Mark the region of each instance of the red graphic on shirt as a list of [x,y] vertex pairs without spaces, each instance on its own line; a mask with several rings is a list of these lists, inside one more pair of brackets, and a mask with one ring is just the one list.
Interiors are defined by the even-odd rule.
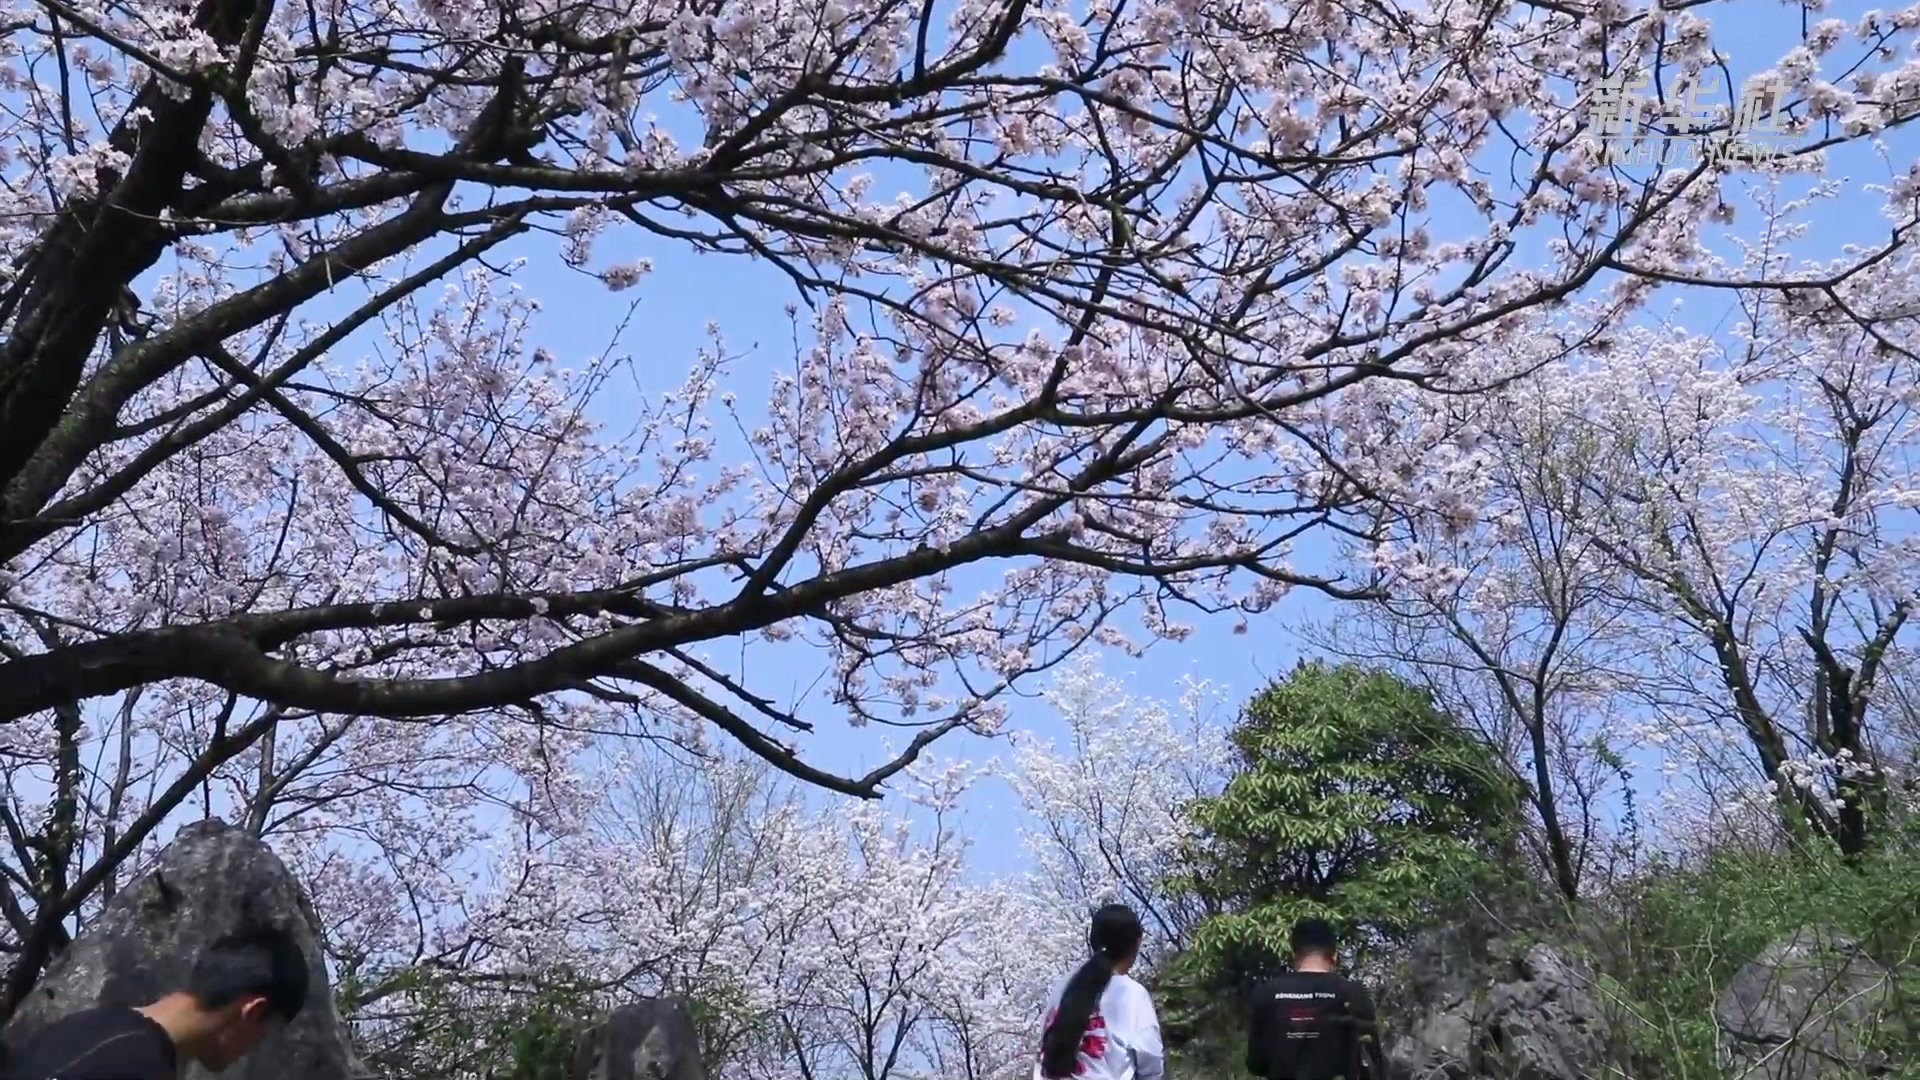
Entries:
[[1324,1019],[1322,1011],[1314,1008],[1295,1008],[1287,1010],[1286,1015],[1290,1030],[1287,1037],[1291,1039],[1318,1039],[1320,1035],[1319,1029]]
[[[1103,1058],[1107,1048],[1106,1027],[1103,1017],[1096,1011],[1088,1021],[1086,1032],[1082,1037],[1078,1047],[1078,1054],[1084,1058],[1097,1059]],[[1058,1015],[1058,1009],[1050,1009],[1046,1014],[1043,1025],[1043,1032],[1051,1029]],[[1083,1060],[1075,1062],[1074,1075],[1085,1075],[1087,1071],[1087,1062]]]

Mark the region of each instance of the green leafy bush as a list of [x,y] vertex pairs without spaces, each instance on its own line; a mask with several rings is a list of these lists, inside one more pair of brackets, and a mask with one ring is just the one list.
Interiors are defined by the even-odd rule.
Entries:
[[1436,707],[1428,693],[1388,673],[1306,662],[1250,700],[1231,734],[1237,765],[1221,795],[1197,802],[1192,812],[1201,832],[1188,852],[1180,885],[1202,898],[1211,914],[1196,932],[1192,962],[1226,976],[1252,975],[1285,959],[1287,932],[1300,917],[1319,916],[1335,924],[1356,947],[1357,960],[1450,909],[1475,885],[1489,880],[1489,856],[1511,849],[1521,815],[1522,791],[1487,743]]
[[1857,940],[1869,955],[1896,973],[1895,1006],[1871,1034],[1871,1043],[1904,1069],[1895,1076],[1920,1076],[1920,1032],[1913,1019],[1920,997],[1920,828],[1909,822],[1890,825],[1876,849],[1849,860],[1830,843],[1814,840],[1783,853],[1724,851],[1687,864],[1662,859],[1614,895],[1610,910],[1588,920],[1600,931],[1590,934],[1611,996],[1627,1022],[1621,1065],[1637,1073],[1681,1080],[1723,1077],[1713,1008],[1733,976],[1774,942],[1805,928],[1827,929]]
[[1284,965],[1290,928],[1302,917],[1321,916],[1341,930],[1350,960],[1363,964],[1381,958],[1412,930],[1445,918],[1465,898],[1500,877],[1494,856],[1513,853],[1524,795],[1491,747],[1436,706],[1425,691],[1385,672],[1306,662],[1250,699],[1230,735],[1236,763],[1222,793],[1191,806],[1198,831],[1171,886],[1199,899],[1209,914],[1195,930],[1191,947],[1167,965],[1156,988],[1170,1040],[1178,1044],[1185,1068],[1209,1075],[1237,1075],[1244,1042],[1241,992],[1250,982]]

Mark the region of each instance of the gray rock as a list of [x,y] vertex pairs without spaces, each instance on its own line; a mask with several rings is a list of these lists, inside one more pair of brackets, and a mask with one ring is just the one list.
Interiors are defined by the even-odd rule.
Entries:
[[1482,1070],[1485,1074],[1525,1080],[1561,1080],[1598,1074],[1604,1057],[1611,1028],[1592,988],[1592,978],[1548,945],[1535,944],[1521,960],[1517,977],[1491,986],[1477,1024],[1481,1032]]
[[[280,859],[260,840],[222,821],[208,820],[184,827],[143,875],[122,890],[53,963],[7,1024],[5,1035],[11,1041],[69,1013],[98,1005],[141,1006],[183,986],[199,949],[218,937],[250,925],[270,924],[290,931],[309,959],[311,979],[307,1004],[296,1021],[271,1035],[253,1054],[220,1076],[225,1080],[347,1080],[370,1075],[354,1055],[333,1000],[317,940],[317,922],[311,903]],[[184,1071],[182,1080],[209,1080],[214,1075],[196,1064]]]
[[1419,947],[1410,975],[1415,988],[1415,1002],[1396,1026],[1386,1048],[1390,1069],[1396,1080],[1575,1080],[1600,1075],[1612,1027],[1585,971],[1552,947],[1541,943],[1517,950],[1496,942],[1483,950],[1440,936]]
[[1481,991],[1488,962],[1485,942],[1467,928],[1449,927],[1426,932],[1409,955],[1398,982],[1411,1006],[1402,1010],[1387,1040],[1388,1063],[1395,1077],[1416,1080],[1462,1080],[1471,1075],[1475,1041],[1474,1025],[1475,995]]
[[1746,1080],[1807,1080],[1839,1074],[1883,1071],[1886,1066],[1867,1047],[1877,1020],[1891,1008],[1894,989],[1891,974],[1861,951],[1857,942],[1821,928],[1806,927],[1774,943],[1737,973],[1716,1004],[1715,1018],[1737,1075]]
[[1473,1017],[1470,1009],[1439,1009],[1412,1019],[1400,1037],[1388,1040],[1387,1055],[1391,1075],[1398,1080],[1467,1080],[1472,1076],[1476,1040]]
[[706,1080],[698,1033],[685,1002],[673,998],[648,999],[620,1007],[583,1033],[578,1040],[569,1080]]

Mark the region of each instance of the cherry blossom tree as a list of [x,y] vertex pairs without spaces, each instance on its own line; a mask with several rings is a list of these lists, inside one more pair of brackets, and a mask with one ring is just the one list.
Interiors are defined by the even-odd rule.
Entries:
[[988,921],[944,957],[939,984],[927,992],[930,1016],[924,1032],[922,1059],[930,1065],[930,1076],[979,1080],[1030,1075],[1040,1033],[1041,1010],[1054,982],[1084,959],[1086,926],[1079,910],[1058,905],[1049,891],[1034,889],[1031,879],[977,885],[972,897]]
[[[1590,442],[1568,436],[1565,401],[1542,399],[1543,376],[1466,405],[1479,429],[1473,437],[1487,483],[1487,512],[1466,517],[1382,504],[1381,537],[1426,554],[1450,572],[1408,580],[1390,593],[1310,629],[1305,637],[1325,651],[1367,664],[1381,664],[1428,690],[1448,715],[1471,725],[1504,756],[1525,787],[1537,827],[1528,834],[1541,871],[1565,898],[1576,900],[1609,846],[1611,817],[1600,808],[1609,795],[1634,795],[1619,784],[1622,753],[1634,748],[1620,714],[1623,690],[1634,683],[1639,642],[1617,600],[1624,591],[1623,575],[1584,528],[1593,496],[1585,484],[1595,451]],[[1514,371],[1534,370],[1539,360],[1517,341]]]
[[1699,280],[1799,280],[1795,287],[1729,289],[1733,327],[1715,336],[1671,326],[1624,327],[1593,344],[1578,363],[1541,368],[1516,358],[1531,373],[1474,406],[1489,480],[1482,523],[1460,530],[1422,511],[1402,517],[1397,542],[1435,552],[1451,569],[1383,605],[1399,657],[1443,678],[1462,672],[1524,729],[1551,869],[1571,897],[1589,840],[1558,827],[1553,782],[1580,807],[1591,802],[1593,770],[1629,747],[1666,755],[1669,779],[1693,778],[1730,820],[1752,821],[1746,793],[1756,781],[1789,817],[1855,853],[1864,848],[1893,770],[1911,757],[1913,736],[1896,707],[1898,686],[1912,677],[1907,622],[1916,596],[1911,563],[1914,454],[1916,264],[1910,250],[1852,273],[1845,265],[1795,265],[1786,249],[1800,230],[1783,222],[1777,190],[1755,194],[1757,216],[1777,225],[1734,266],[1708,261]]
[[955,1075],[1001,1077],[1027,1062],[1048,983],[1083,947],[1076,912],[1060,918],[1018,881],[976,880],[967,869],[967,848],[952,817],[973,771],[921,762],[906,779],[902,802],[810,805],[796,786],[764,762],[734,754],[690,755],[676,747],[602,765],[614,786],[587,830],[495,859],[515,872],[474,885],[465,899],[468,936],[480,942],[457,964],[423,964],[404,954],[391,954],[378,979],[383,992],[351,995],[349,1018],[370,1056],[388,1070],[466,1080],[496,1073],[534,999],[560,990],[573,1023],[634,997],[673,993],[695,1004],[710,1069],[731,1078],[910,1079]]
[[761,947],[756,961],[736,976],[760,1005],[760,1022],[730,1063],[735,1075],[746,1077],[844,1077],[853,1080],[930,1080],[942,1076],[1006,1077],[1029,1069],[1042,1005],[1052,980],[1082,956],[1084,928],[1074,912],[1055,908],[1016,881],[979,880],[967,871],[967,846],[948,817],[964,787],[952,773],[928,778],[931,818],[917,826],[872,804],[810,816],[782,853],[772,888],[803,872],[822,882],[819,902],[775,923],[787,929]]
[[[1445,446],[1336,440],[1374,381],[1475,386],[1474,348],[1531,305],[1561,301],[1614,266],[1671,264],[1716,205],[1726,163],[1639,179],[1604,172],[1584,131],[1585,89],[1609,43],[1637,56],[1670,28],[1663,64],[1712,59],[1698,18],[1502,7],[1368,18],[1331,7],[1284,26],[1268,7],[1088,9],[1102,30],[1024,4],[606,13],[589,8],[315,10],[210,2],[154,21],[131,9],[46,8],[13,28],[19,80],[65,71],[24,104],[20,128],[61,131],[14,161],[21,198],[1,404],[10,605],[57,620],[56,644],[21,630],[0,682],[5,717],[185,679],[279,708],[411,720],[494,709],[530,711],[566,691],[696,714],[799,771],[791,752],[751,726],[779,706],[686,658],[703,641],[817,634],[827,646],[849,712],[943,718],[929,730],[994,722],[993,692],[1040,657],[1056,626],[1087,635],[1116,607],[1144,598],[1152,634],[1176,633],[1167,601],[1258,610],[1295,585],[1350,590],[1288,563],[1290,538],[1350,510],[1356,485]],[[820,301],[797,362],[750,438],[757,461],[714,466],[721,346],[617,444],[586,415],[604,366],[567,377],[525,345],[524,312],[482,254],[549,222],[567,234],[567,258],[623,286],[642,270],[596,262],[590,243],[608,227],[773,261]],[[973,604],[946,601],[956,571],[981,562],[1007,566],[1007,588]],[[1468,164],[1505,142],[1531,158],[1504,192]],[[1529,230],[1566,234],[1551,265],[1521,271],[1508,258]],[[1457,192],[1481,217],[1449,238],[1424,219],[1442,192]],[[894,206],[869,194],[880,165],[924,176],[923,191]],[[379,325],[399,341],[367,366],[340,360]],[[1214,460],[1259,462],[1259,485],[1205,478]],[[421,289],[458,272],[453,297],[433,308]],[[646,111],[657,105],[699,130],[698,145]],[[870,794],[886,771],[865,779],[807,778]],[[358,291],[370,298],[335,314],[320,299]],[[73,100],[114,121],[88,132]],[[1029,37],[1052,63],[1013,62]]]
[[[1884,669],[1906,662],[1899,645],[1915,599],[1909,522],[1916,483],[1912,405],[1920,391],[1914,348],[1914,264],[1910,258],[1874,268],[1836,288],[1751,298],[1736,347],[1723,351],[1696,339],[1668,343],[1641,359],[1630,376],[1619,359],[1602,366],[1586,412],[1608,455],[1607,468],[1590,477],[1592,534],[1609,556],[1645,588],[1640,594],[1684,646],[1652,655],[1656,702],[1737,732],[1761,776],[1847,852],[1862,851],[1885,784],[1878,761],[1890,747],[1874,737],[1873,705]],[[1638,399],[1630,415],[1623,393]]]
[[[1737,270],[1703,261],[1724,188],[1756,170],[1818,171],[1822,149],[1907,121],[1910,70],[1844,91],[1817,78],[1840,33],[1824,23],[1782,66],[1793,155],[1760,167],[1721,159],[1667,172],[1609,167],[1593,140],[1590,92],[1609,62],[1724,78],[1701,13],[1604,5],[1312,6],[994,2],[635,6],[39,1],[5,20],[5,276],[0,286],[0,746],[9,788],[0,902],[10,960],[3,1014],[128,867],[189,813],[228,813],[285,846],[342,917],[341,953],[488,970],[544,934],[514,914],[574,862],[592,792],[578,761],[594,741],[720,733],[807,784],[874,797],[943,733],[998,728],[1012,684],[1091,639],[1130,646],[1183,636],[1185,613],[1264,610],[1296,587],[1356,596],[1421,564],[1388,559],[1350,576],[1295,560],[1294,541],[1312,529],[1374,530],[1379,496],[1448,513],[1477,499],[1471,456],[1429,390],[1466,395],[1510,374],[1499,349],[1542,307],[1591,296],[1545,345],[1557,357],[1594,338],[1663,282]],[[569,367],[545,349],[521,259],[551,235],[563,262],[619,291],[644,282],[647,252],[668,244],[774,266],[794,283],[795,357],[759,401],[741,402],[737,356],[718,327],[675,386],[613,344]],[[796,742],[813,721],[738,657],[816,646],[833,716],[913,730],[902,754],[859,777],[809,765]],[[1861,28],[1865,53],[1897,52],[1911,27],[1894,19]],[[647,392],[613,420],[608,386],[630,378]],[[1900,226],[1912,219],[1910,184],[1886,193]]]
[[1229,765],[1224,689],[1204,681],[1190,680],[1177,703],[1135,697],[1090,654],[1082,654],[1062,669],[1041,696],[1067,726],[1070,738],[1063,747],[1021,731],[1010,734],[1015,750],[1006,778],[1032,824],[1026,837],[1036,892],[1069,918],[1083,917],[1101,903],[1119,901],[1134,907],[1150,931],[1143,952],[1148,959],[1179,951],[1203,912],[1194,897],[1169,884],[1194,827],[1186,809],[1197,798],[1220,793]]
[[484,875],[465,882],[450,910],[462,917],[445,936],[464,948],[423,953],[406,937],[396,941],[371,932],[362,913],[394,888],[318,892],[316,899],[336,969],[344,975],[340,1003],[369,1060],[389,1074],[487,1076],[510,1035],[529,1023],[524,1007],[543,993],[573,1028],[597,1012],[643,995],[682,994],[697,1001],[705,1054],[713,1061],[725,1061],[757,1022],[743,983],[778,933],[794,929],[791,919],[755,935],[747,929],[769,918],[766,895],[781,893],[778,860],[803,817],[794,790],[773,781],[759,763],[657,744],[594,762],[597,796],[571,830],[524,830],[509,843],[494,844]]

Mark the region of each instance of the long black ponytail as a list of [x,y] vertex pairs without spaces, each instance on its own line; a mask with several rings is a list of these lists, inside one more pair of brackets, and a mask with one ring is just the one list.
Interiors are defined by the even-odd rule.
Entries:
[[1101,998],[1118,965],[1132,958],[1143,938],[1144,929],[1134,912],[1123,904],[1109,904],[1097,910],[1092,917],[1088,940],[1091,954],[1064,986],[1055,1018],[1042,1036],[1042,1074],[1050,1080],[1064,1080],[1074,1075],[1080,1044]]

